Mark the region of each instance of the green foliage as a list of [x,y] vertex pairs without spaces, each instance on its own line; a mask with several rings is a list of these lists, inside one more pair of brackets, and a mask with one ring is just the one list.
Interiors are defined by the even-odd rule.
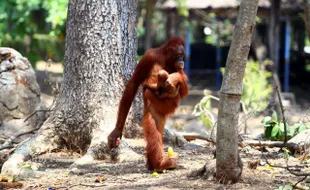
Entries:
[[[260,66],[259,62],[256,62],[252,60],[250,60],[246,65],[245,73],[244,75],[243,82],[243,86],[241,100],[246,106],[247,110],[250,111],[256,110],[257,111],[261,111],[265,109],[268,103],[268,99],[272,90],[272,86],[268,84],[268,82],[267,78],[271,76],[271,73],[266,71],[264,67],[268,62],[269,61],[264,62],[264,64]],[[224,73],[224,67],[220,70]]]
[[[241,100],[245,105],[248,113],[251,111],[260,111],[264,110],[267,105],[269,96],[271,92],[272,88],[268,83],[267,78],[272,74],[265,71],[264,68],[260,68],[259,63],[251,60],[247,64],[243,81],[243,89],[242,93]],[[210,100],[215,98],[209,94],[205,92],[205,95],[199,103],[195,106],[193,114],[199,117],[203,122],[206,126],[213,126],[215,121],[213,116],[211,112],[210,113],[211,105]],[[224,68],[222,68],[221,71],[224,72]],[[274,133],[278,132],[276,128]]]
[[210,111],[211,107],[211,102],[212,96],[206,91],[204,91],[204,95],[205,95],[200,101],[194,108],[193,115],[197,117],[203,122],[205,126],[209,127],[213,127],[215,123],[215,120],[213,115]]
[[3,38],[6,34],[14,37],[27,34],[31,34],[33,33],[38,29],[34,19],[31,13],[32,12],[39,9],[40,1],[41,0],[5,0],[7,1],[2,1],[0,5],[0,39],[4,39]]
[[[37,33],[45,33],[58,34],[64,33],[65,27],[65,20],[66,20],[68,0],[6,0],[1,2],[0,7],[0,44],[2,43],[1,40],[5,37],[10,37],[14,40],[19,38],[23,38],[26,36],[32,36]],[[51,27],[48,27],[50,23]]]
[[3,41],[3,46],[10,47],[12,47],[18,51],[24,56],[28,58],[30,62],[34,65],[37,61],[42,60],[46,60],[51,59],[56,62],[60,62],[63,60],[64,54],[64,41],[59,39],[58,37],[47,35],[49,34],[34,34],[31,43],[28,48],[25,48],[25,40],[20,38],[18,38],[14,40],[10,37],[6,37]]
[[281,149],[283,153],[283,157],[286,159],[288,159],[291,153],[291,151],[290,150],[286,148],[283,148]]
[[67,16],[68,0],[44,0],[41,7],[48,11],[48,15],[46,18],[46,22],[51,23],[51,35],[59,35],[63,33],[64,32],[65,24],[65,23]]
[[305,69],[307,72],[310,72],[310,62],[309,64],[310,61],[308,60],[306,60]]
[[[282,120],[278,120],[277,115],[278,114],[274,111],[271,117],[269,116],[264,117],[262,121],[260,122],[264,124],[264,136],[268,139],[274,140],[278,140],[283,141],[284,139],[284,124]],[[292,137],[292,130],[289,128],[287,128],[288,137]],[[287,124],[286,126],[288,127],[289,125]]]
[[[285,137],[284,134],[284,125],[283,121],[278,119],[277,113],[274,110],[273,113],[271,117],[269,116],[264,117],[262,121],[260,122],[264,124],[264,135],[267,139],[274,140],[278,140],[283,141]],[[301,132],[305,130],[310,128],[310,126],[308,126],[301,122],[298,122],[291,126],[287,123],[286,124],[287,134],[288,138],[291,138]]]
[[212,34],[207,36],[206,35],[206,40],[205,40],[207,44],[211,44],[215,46],[218,45],[222,46],[226,44],[230,44],[232,37],[233,29],[234,27],[230,19],[224,19],[223,21],[216,19],[216,14],[214,13],[209,13],[207,17],[209,18],[210,22],[207,26],[212,29]]
[[59,61],[63,60],[65,28],[65,24],[67,13],[68,0],[6,0],[0,3],[0,45],[14,48],[30,60],[32,64],[39,60],[45,60],[52,59],[55,61]]
[[165,35],[166,23],[164,21],[164,17],[165,17],[163,12],[159,11],[155,11],[154,13],[154,17],[151,22],[152,22],[152,25],[155,31],[154,33],[157,35],[155,35],[156,41],[161,41],[165,40]]
[[278,186],[275,190],[293,190],[294,189],[292,185],[288,184],[286,184]]
[[188,8],[186,4],[187,1],[185,0],[175,0],[178,6],[178,13],[180,16],[187,17],[189,16],[189,12]]

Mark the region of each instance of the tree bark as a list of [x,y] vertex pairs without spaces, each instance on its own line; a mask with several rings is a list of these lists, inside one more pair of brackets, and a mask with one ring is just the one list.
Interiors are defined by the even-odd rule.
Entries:
[[308,38],[310,41],[310,0],[304,0],[304,17],[305,23],[307,30]]
[[[280,91],[281,91],[281,87],[280,82],[278,75],[279,65],[279,50],[280,28],[280,14],[281,0],[271,0],[271,5],[269,13],[270,17],[268,32],[269,52],[269,56],[272,61],[272,65],[269,65],[270,68],[266,67],[268,71],[272,72],[272,77],[270,77],[269,82],[273,87],[278,86]],[[274,109],[280,116],[280,107],[279,102],[277,99],[277,93],[275,89],[273,89],[270,98],[267,108],[267,115],[271,115]]]
[[146,21],[145,34],[145,40],[144,47],[145,51],[151,48],[152,48],[152,39],[153,35],[152,26],[152,20],[154,12],[154,8],[156,1],[157,0],[147,0],[147,9],[146,18],[145,23]]
[[[87,152],[87,156],[88,160],[108,158],[109,150],[106,145],[107,136],[114,127],[116,120],[117,111],[119,99],[120,99],[125,85],[129,79],[136,64],[137,38],[136,40],[137,0],[104,0],[98,1],[70,0],[68,9],[67,32],[66,40],[64,78],[55,106],[52,113],[35,136],[31,138],[21,145],[3,166],[2,173],[16,174],[18,172],[17,168],[26,160],[37,155],[50,151],[54,149],[63,147],[83,153]],[[133,105],[133,113],[138,113],[138,117],[141,117],[142,104],[140,100]],[[128,122],[133,127],[134,117],[131,113]]]
[[216,141],[217,145],[216,154],[216,179],[222,183],[234,182],[233,183],[238,181],[242,173],[242,163],[238,151],[238,119],[240,107],[240,102],[242,91],[242,82],[251,42],[251,38],[255,27],[255,23],[258,5],[258,0],[243,0],[240,5],[237,21],[234,29],[232,42],[230,48],[227,60],[225,72],[223,79],[222,87],[220,93],[220,101],[218,114],[217,137]]

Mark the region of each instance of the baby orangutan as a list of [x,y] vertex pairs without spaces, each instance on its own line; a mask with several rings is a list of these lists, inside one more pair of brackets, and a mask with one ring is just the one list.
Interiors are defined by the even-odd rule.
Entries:
[[187,76],[185,74],[183,70],[183,65],[177,64],[175,64],[177,71],[169,75],[168,71],[163,70],[159,70],[158,75],[157,74],[158,80],[157,84],[146,84],[145,83],[144,88],[151,90],[159,99],[170,98],[174,98],[178,95],[180,87],[180,83],[187,80]]

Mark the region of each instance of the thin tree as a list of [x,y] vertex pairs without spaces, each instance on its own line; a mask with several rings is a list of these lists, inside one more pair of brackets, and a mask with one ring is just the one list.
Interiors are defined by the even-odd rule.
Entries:
[[[281,87],[279,78],[278,74],[279,64],[279,51],[278,51],[280,43],[279,44],[280,34],[280,18],[281,0],[270,0],[271,6],[270,4],[269,17],[270,19],[268,29],[268,38],[269,54],[269,58],[270,58],[272,62],[271,63],[267,68],[268,70],[272,72],[272,77],[269,78],[269,82],[273,87],[277,86],[281,92]],[[277,92],[275,88],[273,88],[270,97],[268,105],[266,109],[267,113],[267,115],[271,115],[274,109],[276,111],[278,115],[282,115],[281,114],[280,104],[277,98]]]
[[309,41],[310,39],[310,0],[303,0],[304,4],[304,18],[307,31]]
[[250,48],[252,35],[255,27],[256,16],[258,7],[258,0],[242,0],[240,6],[237,21],[234,28],[233,37],[228,56],[226,64],[225,74],[224,74],[222,86],[220,93],[220,101],[219,105],[218,118],[216,146],[216,179],[222,183],[227,183],[230,181],[234,183],[238,181],[242,173],[242,168],[243,166],[238,151],[238,119],[240,107],[240,102],[242,91],[242,82]]
[[[19,174],[19,169],[23,161],[49,151],[64,147],[82,153],[86,153],[84,161],[91,161],[94,159],[107,159],[109,151],[106,145],[107,136],[113,128],[116,121],[116,116],[118,105],[125,83],[127,83],[136,64],[136,52],[137,48],[136,43],[136,19],[137,0],[101,0],[95,1],[71,0],[68,6],[67,33],[66,37],[64,79],[61,87],[59,96],[49,117],[38,132],[32,137],[20,145],[15,152],[4,164],[2,169],[2,173],[11,174]],[[140,107],[138,102],[136,107]],[[127,121],[133,121],[131,118]]]

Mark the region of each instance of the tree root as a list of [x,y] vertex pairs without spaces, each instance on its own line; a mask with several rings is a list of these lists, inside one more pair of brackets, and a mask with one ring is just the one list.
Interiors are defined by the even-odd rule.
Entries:
[[[3,145],[0,146],[0,151],[7,148],[13,148],[14,146],[12,144],[14,140],[21,136],[32,133],[38,130],[40,128],[38,127],[35,128],[27,131],[23,131],[16,133],[7,139],[3,144]],[[42,123],[38,125],[39,126],[41,126]]]
[[57,135],[55,135],[55,131],[51,127],[54,125],[48,124],[46,125],[45,125],[39,130],[37,134],[32,137],[29,138],[24,141],[17,147],[15,151],[3,165],[1,172],[2,175],[11,176],[15,176],[16,178],[25,177],[25,170],[21,167],[25,161],[29,160],[34,157],[58,148],[60,143]]
[[[243,140],[245,141],[240,141],[238,144],[238,146],[242,148],[248,145],[251,146],[265,146],[270,148],[277,147],[281,148],[285,147],[291,150],[299,151],[303,150],[303,148],[302,144],[298,144],[294,142],[289,142],[285,143],[281,141],[267,141],[249,140]],[[195,134],[183,134],[183,137],[188,141],[197,140],[195,139],[203,140],[207,141],[214,145],[216,145],[216,141],[211,138],[210,138]]]
[[210,180],[214,178],[216,174],[216,160],[214,159],[212,160],[207,161],[207,163],[201,168],[195,171],[192,171],[188,177],[202,177],[207,179]]
[[22,183],[18,182],[0,182],[0,189],[4,189],[15,188],[20,188],[24,185]]
[[164,136],[163,134],[164,141],[165,143],[175,145],[181,147],[183,147],[187,145],[188,143],[184,137],[173,131],[170,127],[166,125],[164,129]]
[[92,140],[90,145],[85,155],[79,159],[74,162],[70,167],[71,168],[77,168],[84,165],[90,164],[95,160],[108,160],[116,162],[127,162],[136,161],[144,158],[143,156],[138,154],[132,150],[128,144],[125,139],[122,139],[118,148],[117,148],[113,151],[117,151],[115,156],[113,160],[112,158],[111,151],[108,147],[107,144],[107,139],[105,134],[97,135],[101,133],[99,132],[94,133],[97,134]]
[[239,143],[239,144],[240,147],[244,147],[245,145],[256,146],[265,146],[271,148],[276,147],[281,148],[285,147],[291,150],[299,151],[303,150],[303,148],[301,144],[298,144],[293,142],[289,142],[285,143],[281,141],[264,141],[250,140],[246,140]]

